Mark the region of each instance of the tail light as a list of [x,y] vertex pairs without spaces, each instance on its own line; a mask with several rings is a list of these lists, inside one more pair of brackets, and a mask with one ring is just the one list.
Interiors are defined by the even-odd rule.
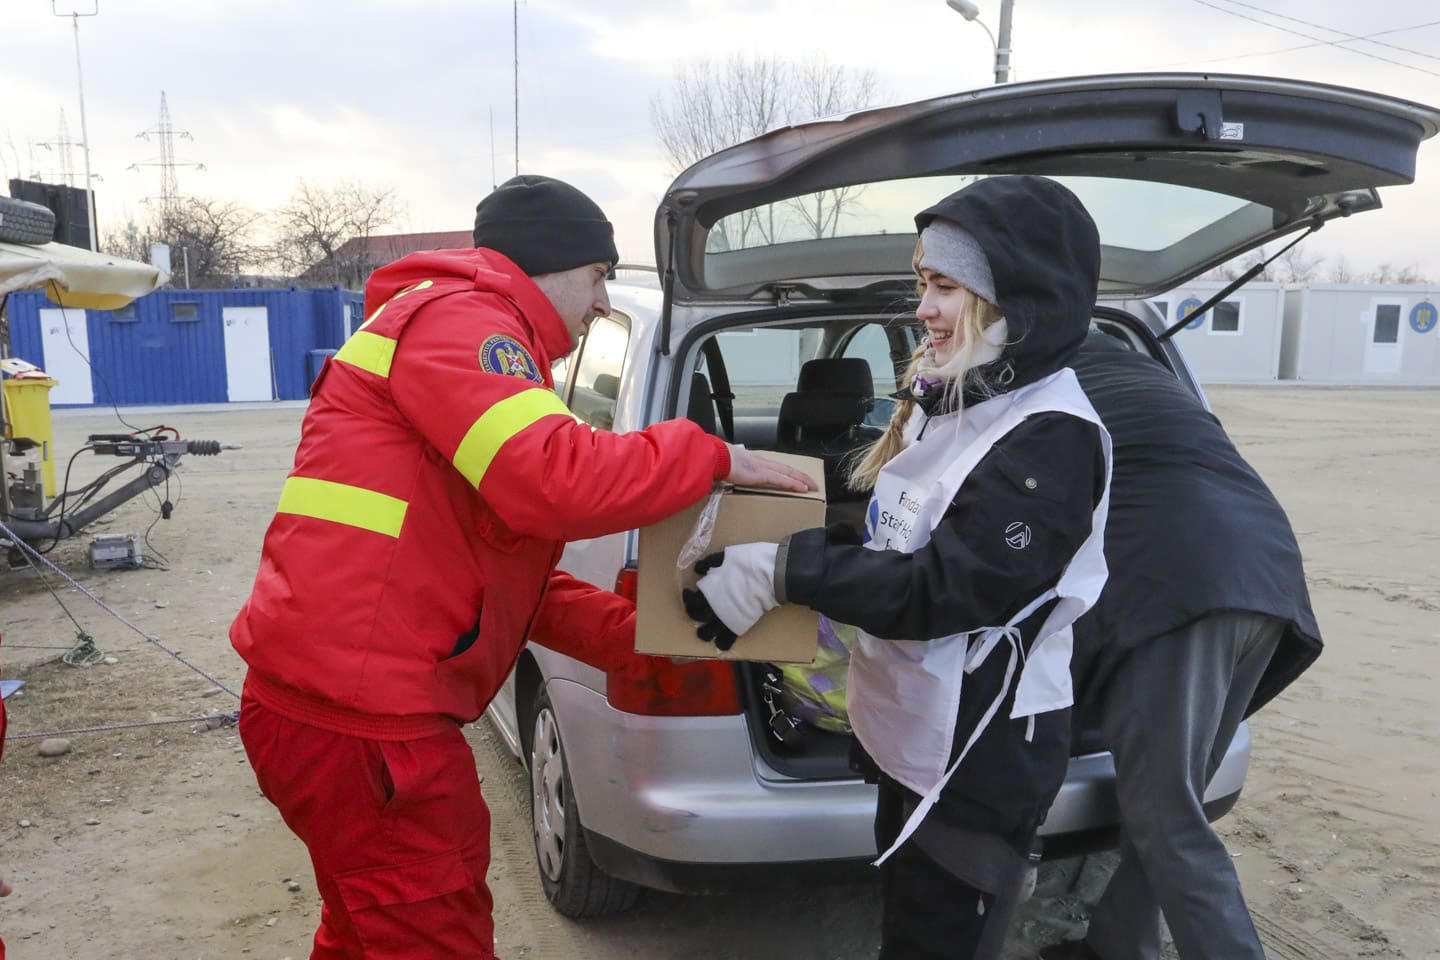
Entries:
[[[607,672],[607,699],[614,709],[634,714],[654,716],[713,716],[739,714],[740,706],[733,665],[725,660],[702,660],[678,665],[665,657],[652,657],[638,654],[627,659],[624,664]],[[630,565],[618,573],[614,592],[635,601],[637,597],[638,571]]]

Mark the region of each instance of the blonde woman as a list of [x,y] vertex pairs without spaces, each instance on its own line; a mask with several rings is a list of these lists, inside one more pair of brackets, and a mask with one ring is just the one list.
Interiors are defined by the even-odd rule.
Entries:
[[879,784],[876,836],[883,881],[882,958],[996,958],[1022,886],[1036,832],[1064,778],[1069,752],[1071,622],[1094,603],[1106,579],[1103,547],[1110,465],[1108,437],[1068,366],[1088,332],[1098,281],[1100,244],[1094,223],[1071,191],[1045,177],[1019,176],[980,180],[920,213],[914,262],[921,293],[916,314],[927,335],[908,372],[909,390],[886,431],[854,470],[855,482],[872,490],[864,543],[829,528],[803,531],[780,543],[739,544],[700,562],[701,581],[685,598],[701,637],[726,648],[777,602],[805,603],[831,619],[860,627],[850,669],[847,706],[865,766]]

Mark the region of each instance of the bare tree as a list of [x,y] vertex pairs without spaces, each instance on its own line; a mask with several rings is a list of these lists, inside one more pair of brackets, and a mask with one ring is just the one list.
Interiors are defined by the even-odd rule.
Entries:
[[1290,247],[1277,259],[1279,280],[1288,283],[1307,283],[1316,280],[1320,274],[1320,270],[1326,259],[1324,255],[1305,251],[1303,243]]
[[1340,284],[1347,284],[1355,282],[1355,274],[1343,253],[1332,262],[1328,275],[1329,282]]
[[152,245],[164,243],[171,248],[172,284],[192,288],[228,288],[264,253],[253,240],[254,230],[261,220],[260,216],[237,202],[201,197],[183,197],[153,211],[150,217],[138,223],[132,217],[117,235],[106,237],[103,245],[106,252],[144,261],[149,261]]
[[[873,105],[880,95],[874,70],[859,71],[831,64],[820,56],[797,62],[774,56],[748,58],[736,55],[723,61],[697,60],[676,73],[669,91],[651,100],[652,125],[676,174],[708,155],[782,126],[835,115]],[[833,236],[847,205],[853,205],[859,190],[832,190],[724,219],[712,229],[710,243],[721,250],[777,241],[788,229],[809,237]]]
[[[1236,278],[1265,262],[1269,257],[1266,247],[1262,246],[1256,250],[1252,251],[1245,259],[1242,265],[1242,269],[1235,274]],[[1252,279],[1264,282],[1276,280],[1276,273],[1273,262],[1265,265]]]
[[303,275],[317,285],[338,285],[357,288],[380,262],[370,247],[369,240],[379,229],[396,221],[401,213],[393,190],[372,187],[355,181],[342,181],[331,187],[323,187],[302,178],[285,206],[273,214],[271,220],[276,240],[272,248],[273,260],[286,273],[298,277]]
[[1373,284],[1382,285],[1393,283],[1395,278],[1395,271],[1393,266],[1388,260],[1380,264],[1373,270],[1364,277],[1366,281]]
[[1397,272],[1394,282],[1398,284],[1421,284],[1429,282],[1427,276],[1417,263],[1411,262]]

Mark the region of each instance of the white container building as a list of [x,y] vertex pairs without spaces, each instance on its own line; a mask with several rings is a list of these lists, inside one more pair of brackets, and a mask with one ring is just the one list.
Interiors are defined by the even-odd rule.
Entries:
[[1317,383],[1343,384],[1440,386],[1440,285],[1405,285],[1311,284],[1288,291],[1285,296],[1283,345],[1280,360],[1280,375],[1285,379]]
[[[1287,299],[1284,285],[1276,282],[1251,281],[1174,335],[1197,379],[1204,383],[1265,383],[1281,378],[1282,337]],[[1146,311],[1158,311],[1165,319],[1166,328],[1191,313],[1225,287],[1228,282],[1192,280],[1167,293],[1141,301],[1126,301],[1122,306],[1136,315],[1149,318]]]

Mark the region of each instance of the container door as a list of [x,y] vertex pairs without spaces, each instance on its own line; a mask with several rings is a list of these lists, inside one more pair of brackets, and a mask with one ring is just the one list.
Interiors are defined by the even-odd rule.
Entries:
[[1368,376],[1396,376],[1401,371],[1403,315],[1406,306],[1401,300],[1377,299],[1371,305],[1369,313],[1364,319],[1367,333],[1364,360],[1364,373]]
[[274,399],[271,370],[271,358],[267,308],[262,306],[222,307],[228,401],[266,401]]
[[90,405],[95,402],[89,358],[88,329],[85,309],[42,308],[38,311],[41,330],[45,372],[59,382],[49,395],[50,404]]

